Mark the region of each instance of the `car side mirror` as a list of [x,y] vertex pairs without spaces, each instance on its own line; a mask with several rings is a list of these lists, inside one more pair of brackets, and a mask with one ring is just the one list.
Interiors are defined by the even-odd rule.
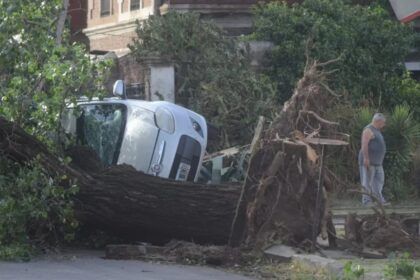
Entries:
[[125,86],[125,85],[123,80],[118,80],[114,83],[113,90],[113,95],[117,97],[119,97],[123,99],[126,99]]

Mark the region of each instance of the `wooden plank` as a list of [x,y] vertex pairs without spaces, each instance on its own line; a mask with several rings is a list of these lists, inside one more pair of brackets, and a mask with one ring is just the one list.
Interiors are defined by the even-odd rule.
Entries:
[[251,155],[248,168],[247,175],[243,184],[240,196],[238,201],[236,210],[234,218],[232,223],[231,230],[229,238],[228,245],[232,247],[238,247],[242,241],[244,235],[244,231],[246,226],[246,208],[248,203],[251,196],[251,186],[254,184],[250,182],[254,179],[248,176],[250,168],[252,168],[253,160],[255,155],[258,150],[258,144],[261,138],[264,129],[265,119],[264,117],[260,116],[259,119],[250,148]]
[[303,139],[304,142],[315,145],[321,145],[338,146],[344,146],[349,144],[348,142],[341,140],[332,139],[322,138],[307,138]]
[[251,143],[250,149],[250,153],[253,154],[254,154],[257,145],[259,140],[260,140],[264,127],[265,121],[265,117],[261,116],[259,116],[259,118],[257,126],[255,130],[253,139]]
[[248,145],[241,147],[233,147],[223,150],[207,155],[204,157],[203,162],[207,162],[210,161],[215,158],[219,157],[232,156],[240,152],[242,149],[247,148]]

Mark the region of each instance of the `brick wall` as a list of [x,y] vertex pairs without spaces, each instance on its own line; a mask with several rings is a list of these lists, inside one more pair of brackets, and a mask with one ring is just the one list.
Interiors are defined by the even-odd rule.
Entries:
[[78,32],[87,27],[87,0],[70,0],[69,11],[69,15],[71,19],[71,30],[72,34],[76,32]]
[[145,80],[145,76],[147,75],[148,71],[148,67],[136,61],[134,57],[130,54],[126,55],[115,59],[113,69],[112,67],[110,75],[105,83],[107,90],[109,96],[113,96],[112,95],[113,86],[116,80],[123,80],[126,85],[129,86],[133,84],[144,84]]
[[135,60],[135,58],[130,54],[128,54],[118,59],[118,69],[119,67],[120,78],[123,79],[126,84],[141,83],[144,79],[145,66],[144,66]]
[[88,0],[88,4],[87,23],[88,28],[111,23],[117,22],[118,16],[117,14],[118,10],[118,5],[117,0],[111,0],[112,3],[111,8],[111,14],[108,16],[101,16],[100,12],[101,10],[100,8],[101,0]]
[[120,51],[127,48],[127,45],[132,42],[132,38],[136,37],[135,30],[136,25],[135,23],[136,19],[146,19],[153,11],[153,0],[142,0],[142,9],[130,11],[130,0],[110,0],[112,7],[110,15],[104,16],[100,15],[101,7],[100,8],[101,0],[84,0],[88,2],[87,23],[87,28],[84,29],[84,33],[89,37],[89,46],[91,51]]
[[71,34],[71,40],[74,41],[80,42],[88,46],[89,44],[88,38],[83,34],[82,30],[87,27],[87,0],[70,0],[69,5],[70,30]]
[[[106,24],[114,23],[118,22],[118,16],[119,8],[118,0],[110,0],[112,3],[111,15],[107,16],[100,16],[100,4],[101,0],[84,0],[88,2],[87,25],[89,28]],[[122,13],[129,12],[130,6],[130,0],[122,0]],[[143,7],[152,7],[152,0],[143,0]]]
[[119,50],[126,49],[128,44],[132,42],[132,38],[136,37],[136,33],[134,32],[129,32],[119,35],[105,36],[102,38],[96,38],[90,39],[90,49],[93,50],[107,51],[114,50]]

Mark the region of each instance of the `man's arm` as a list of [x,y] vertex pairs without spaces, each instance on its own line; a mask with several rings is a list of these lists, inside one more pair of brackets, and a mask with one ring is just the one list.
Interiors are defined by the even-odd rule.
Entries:
[[364,166],[369,167],[370,163],[368,148],[368,145],[370,141],[373,137],[374,136],[372,131],[368,128],[367,128],[363,131],[362,138],[362,147],[361,147],[364,160]]

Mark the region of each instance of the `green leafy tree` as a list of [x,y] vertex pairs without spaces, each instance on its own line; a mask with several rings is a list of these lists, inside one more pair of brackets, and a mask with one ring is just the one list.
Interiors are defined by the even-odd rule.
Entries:
[[201,113],[213,124],[219,127],[221,131],[222,141],[213,145],[213,148],[220,148],[238,144],[249,143],[258,115],[271,116],[276,103],[272,103],[275,93],[275,89],[269,79],[256,75],[251,69],[246,54],[246,48],[240,48],[236,39],[227,37],[221,29],[211,22],[201,21],[199,14],[171,12],[162,17],[152,16],[146,21],[138,25],[137,30],[138,39],[134,41],[130,48],[138,60],[150,57],[160,57],[173,62],[175,66],[176,78],[176,101]]
[[0,114],[5,117],[24,127],[27,131],[48,143],[53,147],[56,142],[59,129],[59,121],[65,105],[65,101],[73,101],[81,95],[90,96],[101,93],[103,82],[104,74],[108,66],[107,62],[93,63],[82,45],[70,43],[68,29],[58,30],[60,18],[64,9],[62,0],[42,1],[15,0],[17,1],[0,1],[0,43],[2,47],[0,51]]
[[63,241],[68,241],[73,239],[75,229],[78,225],[73,213],[73,204],[72,199],[77,191],[77,186],[73,185],[69,188],[64,188],[56,184],[62,178],[53,178],[43,169],[37,161],[29,163],[23,167],[6,159],[2,159],[0,165],[0,259],[12,260],[21,259],[26,260],[40,248],[47,246],[54,246]]
[[404,104],[408,106],[412,109],[413,116],[415,120],[420,121],[420,83],[411,77],[410,73],[406,72],[402,78],[396,80],[396,94],[393,102],[395,105],[400,104]]
[[[42,1],[38,0],[16,0],[12,1],[0,0],[0,90],[0,116],[12,121],[45,143],[53,151],[60,155],[60,120],[67,102],[72,102],[81,95],[90,96],[102,93],[105,75],[109,62],[93,62],[82,46],[70,43],[66,19],[67,11],[63,4],[69,1],[57,0]],[[27,258],[36,248],[56,245],[58,241],[72,238],[72,231],[77,224],[74,219],[71,198],[77,190],[76,186],[64,188],[58,184],[63,178],[58,178],[42,169],[37,161],[23,165],[17,165],[6,158],[0,155],[0,259]]]
[[330,85],[339,92],[348,92],[350,97],[353,102],[363,99],[376,107],[383,104],[390,104],[396,93],[393,79],[402,75],[403,71],[402,62],[412,46],[414,41],[414,33],[409,26],[401,24],[390,17],[389,12],[380,6],[372,4],[367,6],[353,5],[349,1],[337,0],[305,0],[302,4],[288,5],[282,1],[273,2],[259,6],[254,10],[255,16],[255,31],[251,38],[271,41],[276,45],[270,56],[271,64],[268,73],[272,80],[277,82],[279,93],[279,99],[283,102],[289,98],[296,82],[302,75],[307,55],[320,61],[327,61],[332,59],[341,58],[338,62],[331,65],[331,70],[338,70],[330,76]]

